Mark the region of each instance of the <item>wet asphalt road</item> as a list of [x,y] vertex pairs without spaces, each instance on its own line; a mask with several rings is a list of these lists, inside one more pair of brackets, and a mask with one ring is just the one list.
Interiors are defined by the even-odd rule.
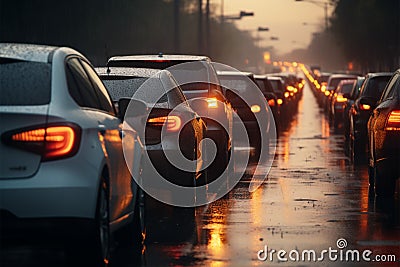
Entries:
[[[266,182],[254,194],[248,191],[249,179],[244,179],[225,197],[197,210],[195,220],[175,222],[165,214],[165,225],[161,214],[155,220],[150,213],[147,244],[143,256],[121,248],[114,251],[111,266],[119,267],[138,266],[210,266],[214,267],[235,266],[400,266],[400,227],[399,196],[394,200],[385,200],[375,199],[369,191],[367,170],[365,166],[353,166],[343,152],[343,138],[341,132],[334,132],[320,110],[310,89],[307,85],[298,106],[298,112],[286,128],[280,131],[275,160]],[[34,250],[21,246],[1,252],[3,266],[30,266],[63,266],[63,253],[42,248]],[[356,262],[340,260],[340,250],[345,255],[347,250],[372,251],[369,262]],[[322,261],[305,260],[301,261],[302,252],[313,249],[316,253],[316,259],[320,258],[322,250],[338,250],[336,260],[330,260],[326,252]],[[288,261],[279,260],[276,253],[262,261],[258,257],[265,257],[265,247],[270,251],[285,250]],[[383,263],[375,261],[375,255],[395,255],[397,262]],[[289,253],[296,249],[300,254],[299,261],[289,259]],[[338,248],[337,239],[345,239],[347,246]],[[173,230],[167,226],[181,224]],[[292,258],[297,255],[293,251]]]

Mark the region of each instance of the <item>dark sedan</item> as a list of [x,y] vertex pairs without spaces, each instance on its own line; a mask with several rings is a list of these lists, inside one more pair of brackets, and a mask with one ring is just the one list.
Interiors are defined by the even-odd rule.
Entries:
[[[198,185],[201,173],[200,170],[202,163],[201,151],[199,143],[203,138],[204,123],[190,107],[176,82],[170,73],[165,70],[159,70],[136,68],[129,68],[112,67],[108,68],[97,68],[100,77],[109,90],[113,101],[117,101],[122,98],[135,99],[145,102],[150,110],[147,118],[146,125],[140,134],[144,137],[145,143],[145,148],[149,157],[151,164],[145,162],[143,183],[153,180],[156,174],[151,166],[154,166],[156,171],[164,178],[174,184],[184,186],[193,186]],[[191,171],[187,171],[174,165],[168,155],[172,155],[172,159],[179,158],[180,153],[192,162]],[[127,113],[124,119],[138,127],[143,123],[140,121],[132,120]],[[174,199],[164,199],[165,202],[173,203]],[[159,188],[154,188],[155,192]]]
[[400,175],[400,92],[400,68],[394,74],[388,83],[378,105],[373,111],[368,124],[369,148],[369,164],[370,184],[374,184],[374,188],[376,195],[386,197],[392,197],[395,191],[396,181]]
[[380,98],[385,87],[392,74],[393,73],[368,73],[360,90],[359,97],[355,101],[350,110],[350,120],[349,141],[350,155],[353,162],[358,162],[366,155],[367,135],[367,123],[372,111],[372,106],[374,106]]

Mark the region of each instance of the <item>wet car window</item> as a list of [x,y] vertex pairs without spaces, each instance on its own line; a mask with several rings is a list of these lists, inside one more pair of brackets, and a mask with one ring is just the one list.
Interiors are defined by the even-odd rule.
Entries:
[[365,85],[365,91],[363,94],[363,95],[372,97],[376,99],[379,99],[390,77],[386,76],[387,77],[381,77],[371,78],[368,83],[368,84]]
[[39,62],[30,62],[0,58],[0,90],[1,94],[0,101],[0,105],[42,105],[50,103],[51,91],[51,64]]
[[84,107],[93,108],[101,110],[102,109],[99,102],[96,94],[92,86],[86,73],[77,58],[72,58],[67,61],[67,80],[69,91],[74,100],[76,101],[79,106]]
[[248,91],[250,86],[251,86],[250,80],[238,79],[237,79],[233,77],[226,78],[222,76],[220,77],[220,81],[222,85],[223,86],[230,89],[236,90],[240,92],[244,92]]
[[108,94],[107,90],[95,72],[89,64],[83,61],[82,60],[82,64],[84,67],[89,76],[93,86],[96,94],[100,102],[102,109],[103,110],[112,114],[114,113],[114,110],[112,102]]
[[164,103],[168,101],[167,95],[165,94],[165,90],[161,82],[158,78],[129,77],[107,76],[103,76],[102,78],[105,85],[108,89],[113,100],[116,101],[123,97],[131,97],[135,95],[136,99],[142,100],[150,104],[160,103]]
[[387,86],[387,88],[383,96],[382,95],[382,100],[385,100],[394,96],[395,94],[396,89],[400,89],[400,83],[399,74],[395,74],[389,82]]

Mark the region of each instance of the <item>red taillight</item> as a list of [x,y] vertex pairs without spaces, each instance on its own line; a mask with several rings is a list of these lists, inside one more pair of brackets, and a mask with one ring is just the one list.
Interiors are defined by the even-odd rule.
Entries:
[[268,101],[268,105],[271,107],[275,106],[275,100],[273,99],[269,99]]
[[148,119],[147,123],[149,123],[147,125],[151,127],[162,127],[165,125],[167,131],[174,132],[179,131],[180,127],[181,129],[182,123],[181,118],[177,116],[163,116],[161,117],[157,117]]
[[389,115],[387,121],[385,129],[391,131],[399,131],[400,129],[400,110],[393,110]]
[[17,147],[21,149],[30,151],[34,153],[42,155],[42,159],[43,161],[69,157],[75,155],[79,147],[80,132],[80,128],[74,125],[53,125],[55,126],[39,127],[35,129],[23,130],[7,134],[4,141],[8,145]]

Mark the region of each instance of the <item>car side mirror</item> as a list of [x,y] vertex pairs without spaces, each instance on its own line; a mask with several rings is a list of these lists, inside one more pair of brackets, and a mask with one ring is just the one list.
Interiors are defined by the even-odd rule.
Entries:
[[[119,118],[123,121],[125,116],[127,115],[131,117],[142,116],[146,114],[148,110],[146,103],[142,101],[134,99],[128,98],[122,98],[118,100],[118,102]],[[128,111],[128,107],[129,107],[129,111]],[[127,110],[129,114],[127,114]]]

